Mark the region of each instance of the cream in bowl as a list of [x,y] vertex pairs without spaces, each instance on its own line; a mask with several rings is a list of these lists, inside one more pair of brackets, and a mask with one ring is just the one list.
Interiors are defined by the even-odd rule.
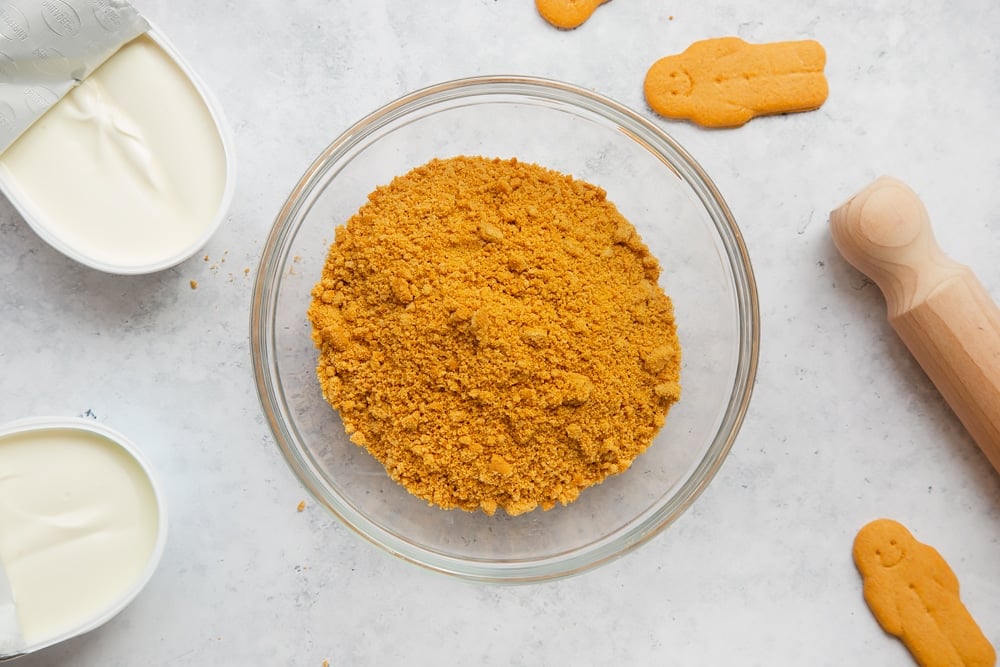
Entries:
[[195,254],[216,230],[227,212],[235,181],[231,144],[220,112],[191,70],[160,34],[150,30],[127,43],[49,109],[0,155],[0,188],[39,236],[61,252],[90,267],[117,274],[149,273],[173,266]]
[[4,587],[15,612],[13,621],[0,615],[0,640],[6,635],[6,645],[0,642],[0,660],[37,650],[94,629],[120,612],[138,593],[153,574],[162,553],[167,527],[165,507],[150,471],[137,449],[120,434],[88,419],[36,419],[0,426],[0,575],[5,574],[6,583],[0,578],[0,611],[4,603]]

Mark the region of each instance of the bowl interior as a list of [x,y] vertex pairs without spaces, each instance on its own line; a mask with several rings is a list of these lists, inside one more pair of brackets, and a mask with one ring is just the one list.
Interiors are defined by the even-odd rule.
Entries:
[[[264,409],[290,465],[319,500],[360,533],[395,554],[439,570],[482,579],[533,579],[569,574],[625,552],[675,519],[708,482],[730,447],[746,407],[756,363],[757,338],[755,288],[742,240],[727,208],[694,162],[667,136],[631,112],[598,97],[563,84],[517,79],[450,83],[410,96],[368,117],[331,145],[299,183],[275,224],[258,274],[252,328],[255,369]],[[661,285],[673,300],[683,353],[682,396],[649,449],[627,471],[583,492],[572,505],[514,517],[440,510],[413,496],[391,480],[374,458],[348,440],[339,417],[322,398],[315,372],[317,357],[305,313],[337,225],[347,222],[376,187],[435,157],[479,155],[531,161],[601,186],[662,263]]]

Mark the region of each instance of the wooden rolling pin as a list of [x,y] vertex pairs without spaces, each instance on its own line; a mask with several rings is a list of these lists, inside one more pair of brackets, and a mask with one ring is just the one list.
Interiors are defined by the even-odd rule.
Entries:
[[970,269],[948,258],[936,244],[924,204],[908,186],[896,179],[883,176],[830,214],[833,241],[845,259],[872,279],[884,294],[890,323],[994,467],[1000,473],[1000,309]]

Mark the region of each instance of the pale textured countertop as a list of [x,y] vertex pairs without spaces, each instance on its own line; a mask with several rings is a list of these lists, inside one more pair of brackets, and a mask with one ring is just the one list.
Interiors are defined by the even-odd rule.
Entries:
[[[228,116],[237,142],[239,181],[229,217],[202,253],[174,269],[143,277],[114,277],[83,268],[45,245],[5,202],[0,202],[0,422],[36,415],[92,415],[134,439],[153,462],[168,496],[171,524],[164,560],[147,589],[121,615],[97,631],[17,662],[18,666],[217,665],[561,665],[913,665],[902,644],[882,633],[864,603],[849,549],[857,528],[878,515],[896,518],[942,552],[962,582],[963,598],[993,643],[1000,646],[1000,476],[994,472],[887,324],[881,293],[841,259],[829,240],[827,212],[883,172],[902,178],[922,196],[944,251],[974,269],[989,290],[1000,298],[1000,6],[988,0],[895,2],[854,0],[687,2],[616,0],[574,32],[557,32],[539,18],[529,0],[318,2],[134,0],[207,82]],[[285,464],[260,413],[248,348],[248,315],[254,270],[269,226],[295,181],[326,144],[372,109],[425,85],[465,76],[496,73],[546,76],[594,89],[634,108],[678,139],[713,177],[743,230],[758,281],[762,330],[760,366],[750,410],[735,446],[714,482],[679,521],[634,553],[585,574],[552,583],[510,587],[463,583],[404,563],[370,546],[311,502],[302,514],[295,507],[307,496]],[[732,34],[754,42],[815,38],[827,47],[830,98],[819,112],[754,120],[739,130],[710,131],[654,117],[641,96],[648,65],[698,39]]]

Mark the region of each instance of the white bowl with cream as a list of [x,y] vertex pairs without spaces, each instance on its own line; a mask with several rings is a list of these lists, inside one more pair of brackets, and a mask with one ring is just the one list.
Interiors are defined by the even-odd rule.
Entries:
[[235,155],[230,134],[221,112],[204,85],[163,36],[153,28],[123,46],[40,117],[0,155],[0,189],[39,236],[62,253],[92,268],[115,274],[148,274],[176,265],[199,251],[221,224],[229,208],[235,185]]
[[0,427],[0,574],[5,574],[12,594],[21,646],[0,646],[0,659],[31,653],[91,630],[110,620],[132,601],[153,575],[162,555],[167,532],[167,510],[150,467],[136,447],[121,434],[92,420],[48,418],[19,421]]

